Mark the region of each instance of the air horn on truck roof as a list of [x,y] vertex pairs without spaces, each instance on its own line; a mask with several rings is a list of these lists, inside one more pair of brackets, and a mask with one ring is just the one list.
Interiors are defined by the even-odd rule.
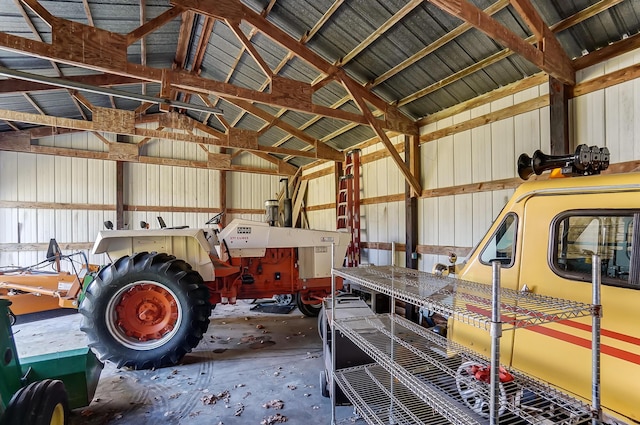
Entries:
[[518,174],[523,180],[527,180],[532,174],[540,175],[543,171],[560,168],[562,175],[569,176],[581,176],[599,174],[602,170],[606,170],[609,165],[609,151],[607,147],[600,148],[596,146],[589,147],[585,144],[581,144],[576,149],[575,153],[562,156],[556,156],[546,155],[537,149],[531,157],[524,153],[520,155],[517,162],[518,170]]

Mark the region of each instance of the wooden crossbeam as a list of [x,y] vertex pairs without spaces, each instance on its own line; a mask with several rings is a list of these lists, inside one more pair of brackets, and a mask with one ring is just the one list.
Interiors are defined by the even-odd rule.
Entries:
[[[565,52],[551,41],[554,37],[547,39],[551,42],[543,46],[544,50],[540,50],[528,43],[489,15],[466,0],[451,1],[447,0],[428,0],[433,4],[450,14],[469,23],[492,38],[526,59],[555,78],[569,85],[575,84],[575,72],[570,61]],[[545,34],[550,33],[547,26]]]
[[[243,20],[250,24],[276,43],[285,48],[320,71],[328,75],[334,75],[337,71],[335,66],[297,40],[293,39],[289,35],[274,24],[237,0],[218,0],[214,2],[204,2],[197,0],[171,0],[172,4],[178,5],[205,15],[231,20]],[[344,74],[340,79],[347,78],[355,83],[353,87],[368,102],[385,113],[390,113],[394,118],[394,125],[401,127],[400,131],[411,131],[407,134],[418,134],[418,129],[414,122],[405,116],[393,106],[389,105],[373,93],[367,90]],[[393,131],[399,128],[388,128]]]
[[330,18],[338,9],[342,4],[345,0],[335,0],[333,4],[329,8],[310,30],[305,33],[300,41],[302,44],[306,44],[326,23]]
[[39,17],[46,23],[51,26],[56,18],[45,8],[36,0],[20,0],[24,3]]
[[[367,85],[367,87],[374,87],[382,83],[427,56],[474,27],[470,24],[465,22],[423,48],[402,62],[379,76]],[[509,5],[509,0],[499,0],[484,10],[484,12],[490,15],[495,14]]]
[[392,158],[400,170],[407,182],[416,193],[421,193],[422,190],[421,185],[417,177],[413,175],[397,151],[381,126],[380,126],[362,97],[358,93],[358,91],[352,86],[356,85],[361,88],[357,83],[343,80],[346,89],[348,90],[362,112],[367,118],[372,128],[390,154]]
[[[65,80],[96,86],[115,86],[132,84],[141,82],[140,79],[113,74],[90,74],[92,75],[64,76]],[[43,83],[13,79],[8,79],[0,80],[0,93],[7,94],[12,93],[31,92],[55,90],[66,90],[57,86],[53,86]]]
[[182,8],[174,6],[156,17],[140,26],[126,35],[127,45],[131,45],[132,44],[146,35],[158,29],[175,18],[183,12]]
[[[205,78],[178,70],[159,69],[128,62],[122,64],[114,63],[104,54],[80,54],[66,53],[70,46],[76,45],[83,38],[84,27],[78,23],[72,23],[78,31],[73,38],[58,40],[51,44],[44,43],[6,33],[0,33],[0,49],[27,54],[36,57],[54,60],[67,64],[130,77],[145,81],[161,83],[164,76],[168,76],[173,88],[189,90],[194,92],[228,96],[240,99],[274,105],[306,113],[366,124],[366,120],[362,115],[340,110],[336,110],[311,103],[312,90],[308,84],[279,77],[272,83],[272,90],[276,93],[265,93]],[[100,34],[95,34],[96,44],[103,49],[117,49],[109,44],[106,39],[103,43],[98,43],[100,37],[106,37],[111,33],[104,31]],[[392,131],[399,120],[386,120],[380,123]],[[62,49],[56,43],[63,43],[66,48]],[[126,56],[126,52],[122,51],[119,55]],[[418,130],[413,123],[410,128]],[[89,48],[83,44],[82,49]]]
[[88,2],[88,0],[82,0],[85,12],[89,26],[94,26],[93,18],[92,15]]
[[423,0],[411,0],[371,34],[363,40],[353,49],[335,64],[342,67],[353,59],[376,40],[400,21],[408,14],[421,4]]

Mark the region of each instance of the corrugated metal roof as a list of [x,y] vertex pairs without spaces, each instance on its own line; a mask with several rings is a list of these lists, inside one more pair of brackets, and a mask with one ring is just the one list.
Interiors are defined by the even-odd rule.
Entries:
[[[477,29],[471,29],[380,82],[375,80],[458,27],[463,22],[428,2],[422,2],[343,65],[347,74],[362,85],[377,82],[369,89],[386,102],[396,106],[408,117],[415,120],[538,72],[538,68],[519,56],[511,55],[445,84],[440,82],[502,51],[503,47]],[[309,33],[332,6],[335,0],[274,0],[242,0],[250,9],[265,16],[267,20],[331,64],[337,64],[406,5],[409,0],[346,0],[309,38]],[[185,69],[199,73],[203,77],[254,90],[268,90],[268,77],[225,22],[215,21],[198,69],[193,69],[198,47],[205,27],[205,17],[196,14]],[[640,0],[625,0],[556,34],[569,58],[576,58],[640,31]],[[374,136],[372,129],[364,125],[354,126],[345,121],[256,103],[257,106],[283,122],[302,129],[309,137],[320,140],[337,149],[344,150]],[[272,71],[277,68],[279,76],[314,84],[322,77],[321,72],[243,21],[239,26]],[[125,34],[139,27],[139,3],[132,1],[88,1],[94,25],[108,31]],[[176,55],[182,18],[178,17],[145,36],[146,64],[158,68],[173,68]],[[551,27],[599,2],[593,0],[534,0],[534,6]],[[67,90],[32,92],[31,97],[46,114],[80,119],[80,113]],[[0,66],[53,77],[59,76],[49,61],[0,49]],[[359,110],[342,85],[334,81],[313,92],[313,104],[355,113]],[[3,32],[33,40],[37,40],[14,1],[0,0],[0,27]],[[225,100],[209,95],[210,100],[223,109],[224,119],[240,128],[260,131],[267,123]],[[82,0],[44,1],[40,4],[55,16],[89,24]],[[278,145],[288,149],[308,149],[308,144],[290,135],[276,125],[260,133],[259,144],[266,146]],[[523,20],[510,5],[492,15],[497,21],[522,38],[530,36],[531,32]],[[22,94],[0,94],[0,108],[33,113],[35,109]],[[148,21],[173,7],[168,0],[147,0],[145,12]],[[26,6],[25,11],[43,41],[51,42],[51,28]],[[63,76],[91,75],[96,71],[60,64]],[[107,96],[81,92],[95,106],[112,107],[111,100]],[[133,63],[141,63],[141,44],[139,40],[128,47],[128,60]],[[114,99],[119,109],[135,110],[141,102],[123,99]],[[146,93],[156,96],[160,93],[160,84],[148,83]],[[492,6],[495,0],[472,0],[473,4],[482,9]],[[206,121],[215,129],[223,132],[225,127],[213,116]],[[142,93],[141,83],[117,87],[136,93]],[[200,121],[206,120],[208,113],[189,111],[189,116]],[[309,164],[313,159],[298,157],[289,160],[294,165]],[[191,96],[190,103],[205,105],[197,96]],[[10,127],[0,120],[0,131],[12,131]],[[159,110],[155,106],[147,110],[147,115]]]

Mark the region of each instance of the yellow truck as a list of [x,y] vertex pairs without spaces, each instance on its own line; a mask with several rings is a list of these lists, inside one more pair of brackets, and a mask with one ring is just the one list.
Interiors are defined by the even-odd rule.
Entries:
[[[341,267],[332,269],[337,286],[340,278],[351,295],[386,295],[392,303],[381,303],[392,310],[379,311],[372,301],[370,310],[359,298],[334,297],[324,305],[322,327],[326,370],[320,375],[322,393],[334,397],[334,405],[348,403],[369,423],[425,423],[576,425],[605,423],[615,425],[640,424],[640,260],[640,213],[640,173],[600,174],[610,166],[608,149],[580,144],[573,155],[547,156],[538,151],[531,157],[523,153],[518,162],[518,173],[523,179],[553,169],[553,178],[544,177],[520,185],[484,236],[460,265],[450,256],[451,265],[436,264],[432,273],[394,266]],[[421,308],[422,326],[396,313],[395,308],[403,302]]]
[[[592,258],[595,253],[599,256],[602,308],[601,331],[601,396],[604,422],[616,424],[640,424],[640,236],[640,173],[599,174],[599,170],[608,166],[608,150],[580,145],[575,155],[564,157],[550,157],[538,152],[531,158],[526,155],[520,156],[519,173],[523,178],[559,167],[567,174],[588,176],[580,177],[540,179],[520,185],[494,222],[485,236],[471,252],[462,264],[447,267],[458,279],[490,284],[492,280],[492,260],[501,262],[500,281],[504,288],[586,303],[592,303]],[[544,325],[527,327],[504,333],[500,345],[500,362],[547,382],[566,392],[588,401],[592,394],[592,323],[590,317],[567,319]],[[449,320],[447,334],[449,339],[488,356],[490,351],[490,339],[486,333],[457,321]]]

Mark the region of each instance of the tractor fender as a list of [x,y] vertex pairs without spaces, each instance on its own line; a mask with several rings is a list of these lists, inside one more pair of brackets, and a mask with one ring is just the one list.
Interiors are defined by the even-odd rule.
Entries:
[[217,256],[214,246],[218,242],[213,230],[207,229],[185,228],[181,229],[124,230],[108,230],[100,231],[93,247],[92,254],[106,253],[112,261],[122,257],[141,252],[158,252],[170,254],[186,262],[201,275],[204,281],[213,281],[215,276],[213,265],[210,255]]

